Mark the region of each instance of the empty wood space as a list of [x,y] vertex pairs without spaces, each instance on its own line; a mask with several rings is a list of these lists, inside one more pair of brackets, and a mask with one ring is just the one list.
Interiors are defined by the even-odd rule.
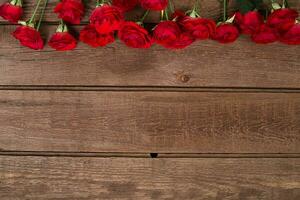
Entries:
[[281,93],[191,92],[168,92],[118,91],[114,92],[100,91],[0,91],[0,146],[3,151],[38,151],[81,152],[133,152],[148,153],[153,152],[164,153],[299,153],[300,147],[300,93]]
[[[182,51],[170,51],[156,45],[147,50],[129,49],[118,41],[106,47],[93,49],[82,43],[73,51],[57,52],[47,47],[42,51],[34,51],[20,46],[10,34],[17,27],[0,19],[0,199],[7,200],[69,199],[74,200],[100,199],[211,200],[300,200],[300,47],[280,44],[260,45],[252,43],[248,37],[241,36],[235,44],[221,45],[213,41],[201,41]],[[50,0],[42,28],[43,38],[47,39],[54,32],[59,20],[52,10],[59,0]],[[201,16],[217,19],[222,16],[222,6],[218,0],[201,0]],[[87,12],[81,25],[70,27],[76,35],[88,21],[88,17],[95,6],[95,1],[87,0],[85,4]],[[187,10],[192,7],[194,0],[173,0],[177,9]],[[28,18],[34,7],[35,0],[24,0],[25,13],[24,19]],[[138,8],[128,15],[126,19],[139,19],[144,12]],[[159,12],[152,12],[145,22],[154,23],[159,22]],[[289,0],[290,6],[300,12],[300,0]],[[230,0],[230,13],[235,10],[235,2]],[[7,0],[0,0],[1,4]]]
[[121,199],[196,199],[286,199],[300,199],[300,181],[300,160],[293,158],[262,158],[258,159],[242,158],[237,159],[229,158],[225,159],[215,158],[204,159],[200,158],[166,158],[158,159],[136,158],[95,158],[80,157],[76,158],[68,157],[24,157],[0,156],[0,178],[1,188],[0,199]]

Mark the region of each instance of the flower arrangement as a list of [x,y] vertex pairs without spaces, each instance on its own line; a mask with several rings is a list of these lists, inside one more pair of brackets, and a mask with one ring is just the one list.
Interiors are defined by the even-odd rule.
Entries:
[[[252,41],[258,44],[268,44],[277,41],[290,45],[300,45],[300,22],[296,19],[300,16],[297,11],[289,8],[287,0],[283,0],[281,5],[273,0],[270,0],[271,9],[265,6],[262,0],[236,0],[240,8],[237,12],[230,16],[227,14],[228,0],[222,0],[223,12],[222,19],[217,22],[211,19],[203,18],[200,12],[200,1],[196,0],[193,8],[186,12],[175,10],[172,0],[96,0],[94,9],[89,18],[89,23],[80,31],[79,40],[94,48],[98,47],[102,47],[114,42],[117,37],[128,47],[144,49],[149,48],[155,43],[169,49],[184,49],[196,41],[211,39],[223,44],[233,43],[241,34],[248,35]],[[0,6],[0,16],[13,24],[17,22],[21,25],[11,34],[19,41],[21,45],[37,50],[43,49],[45,44],[39,31],[48,0],[39,0],[37,2],[31,17],[26,21],[19,21],[23,13],[22,0],[12,0],[9,2],[5,3]],[[84,14],[84,5],[82,0],[61,0],[56,6],[53,12],[57,14],[57,16],[60,21],[55,33],[50,38],[47,45],[58,51],[65,51],[75,49],[78,42],[76,37],[69,31],[68,26],[80,24]],[[124,14],[133,10],[136,6],[140,6],[145,10],[145,14],[137,21],[127,21]],[[145,26],[144,21],[149,12],[160,12],[161,18],[160,22],[154,26],[149,28]],[[39,9],[41,12],[38,19],[35,18]]]

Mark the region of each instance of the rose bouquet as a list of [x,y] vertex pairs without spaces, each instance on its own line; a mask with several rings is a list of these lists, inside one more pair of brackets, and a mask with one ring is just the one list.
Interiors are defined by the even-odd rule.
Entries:
[[[201,13],[201,6],[199,0],[195,0],[194,6],[187,12],[176,10],[172,0],[96,0],[94,9],[89,17],[89,23],[81,29],[78,40],[94,48],[108,45],[114,42],[117,38],[124,43],[128,47],[141,49],[150,48],[153,44],[157,44],[169,49],[182,49],[187,47],[197,41],[201,41],[210,39],[222,44],[227,44],[235,42],[240,35],[248,35],[250,40],[258,44],[266,44],[278,41],[290,45],[300,45],[300,25],[298,19],[299,16],[297,11],[289,8],[287,0],[283,0],[282,4],[270,0],[270,7],[266,6],[262,0],[236,0],[240,8],[235,13],[227,14],[229,0],[221,0],[223,10],[221,19],[217,21],[203,17]],[[39,31],[45,9],[47,4],[47,0],[39,0],[38,0],[34,11],[30,19],[26,21],[20,21],[23,11],[22,4],[22,0],[13,0],[0,6],[0,15],[4,19],[12,23],[18,23],[21,25],[13,32],[13,36],[20,41],[21,45],[37,50],[44,48],[44,41]],[[79,25],[84,16],[84,5],[82,0],[61,0],[54,9],[54,12],[60,21],[55,33],[49,38],[48,45],[58,51],[63,51],[75,49],[78,42],[76,36],[70,31],[68,26],[73,25]],[[130,21],[126,20],[125,14],[138,6],[145,10],[143,17],[136,21]],[[159,23],[153,26],[148,26],[144,22],[149,12],[159,12],[161,17]],[[40,9],[41,13],[37,19],[36,14]],[[41,10],[40,6],[42,1],[45,4]]]

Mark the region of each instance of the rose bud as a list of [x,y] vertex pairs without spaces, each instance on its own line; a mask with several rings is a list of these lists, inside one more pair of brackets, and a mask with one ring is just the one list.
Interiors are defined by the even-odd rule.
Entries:
[[267,25],[271,27],[276,29],[280,34],[285,32],[289,30],[295,23],[297,16],[298,18],[298,12],[295,10],[286,8],[284,9],[278,9],[272,12],[269,16],[267,20]]
[[105,46],[108,44],[112,43],[115,41],[114,34],[113,32],[106,34],[99,34],[96,29],[95,25],[89,24],[82,29],[80,33],[80,41],[81,41],[91,46],[92,47],[97,48],[95,47]]
[[64,51],[71,50],[75,48],[77,44],[77,40],[68,32],[68,29],[66,25],[62,23],[58,27],[55,34],[54,33],[48,43],[49,45],[49,46],[58,51]]
[[258,31],[260,27],[264,22],[264,20],[260,13],[259,13],[256,11],[253,11],[249,12],[244,15],[243,15],[239,12],[235,14],[235,23],[243,34],[246,34],[251,35],[257,31]]
[[16,29],[12,34],[15,38],[19,40],[20,44],[23,46],[28,47],[32,49],[37,50],[43,49],[44,45],[44,43],[39,32],[36,29],[32,27],[23,25],[16,28]]
[[0,15],[3,19],[7,20],[12,23],[15,23],[19,21],[23,13],[22,4],[22,0],[13,0],[9,3],[5,3],[0,6]]
[[123,22],[119,31],[118,34],[119,39],[126,45],[133,48],[150,48],[152,45],[153,41],[147,30],[140,25],[134,22],[128,21],[127,22]]
[[239,32],[237,28],[231,23],[224,23],[219,25],[218,25],[216,29],[216,33],[214,34],[212,38],[220,43],[226,44],[227,43],[231,43],[235,41],[239,36]]
[[96,8],[92,13],[90,17],[90,23],[95,25],[95,26],[97,30],[100,34],[104,34],[111,33],[111,32],[119,30],[121,22],[123,21],[124,17],[121,11],[118,7],[114,6],[107,5],[103,5]]
[[195,18],[187,17],[182,20],[179,21],[179,23],[183,29],[191,34],[195,39],[204,40],[209,38],[214,35],[214,34],[216,30],[216,24],[213,20],[202,18]]
[[140,0],[140,3],[141,7],[147,10],[154,10],[158,11],[165,10],[168,4],[168,0]]
[[280,37],[280,41],[283,43],[291,45],[300,45],[300,24],[294,24],[294,26],[288,30],[285,34]]
[[53,11],[59,15],[57,16],[66,22],[73,24],[80,24],[80,22],[84,14],[84,6],[81,0],[62,0],[60,3],[59,2]]
[[155,42],[167,48],[173,45],[178,38],[180,37],[181,31],[180,27],[178,25],[175,21],[162,21],[154,28],[153,33],[153,38]]
[[253,42],[260,44],[265,44],[272,43],[276,41],[277,41],[278,37],[275,29],[274,29],[270,27],[265,24],[262,24],[257,32],[253,33],[251,37]]
[[137,6],[139,2],[139,0],[113,0],[112,5],[118,7],[122,12],[126,12],[131,10]]

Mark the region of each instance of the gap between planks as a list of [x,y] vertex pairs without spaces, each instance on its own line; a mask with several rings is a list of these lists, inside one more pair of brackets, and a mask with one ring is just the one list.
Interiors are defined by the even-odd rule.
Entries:
[[261,88],[239,87],[177,87],[169,86],[171,87],[161,86],[163,87],[155,86],[77,86],[73,85],[63,86],[51,86],[43,85],[39,86],[23,85],[0,85],[0,90],[13,90],[36,91],[100,91],[123,92],[148,92],[146,91],[153,92],[213,92],[236,93],[300,93],[300,88]]
[[[0,151],[0,156],[24,156],[57,157],[88,157],[111,158],[167,158],[300,158],[300,153],[266,153],[268,154],[260,153],[203,153],[127,153],[117,152],[113,153],[97,152],[62,152],[32,151]],[[149,154],[157,154],[157,156],[152,156]]]

